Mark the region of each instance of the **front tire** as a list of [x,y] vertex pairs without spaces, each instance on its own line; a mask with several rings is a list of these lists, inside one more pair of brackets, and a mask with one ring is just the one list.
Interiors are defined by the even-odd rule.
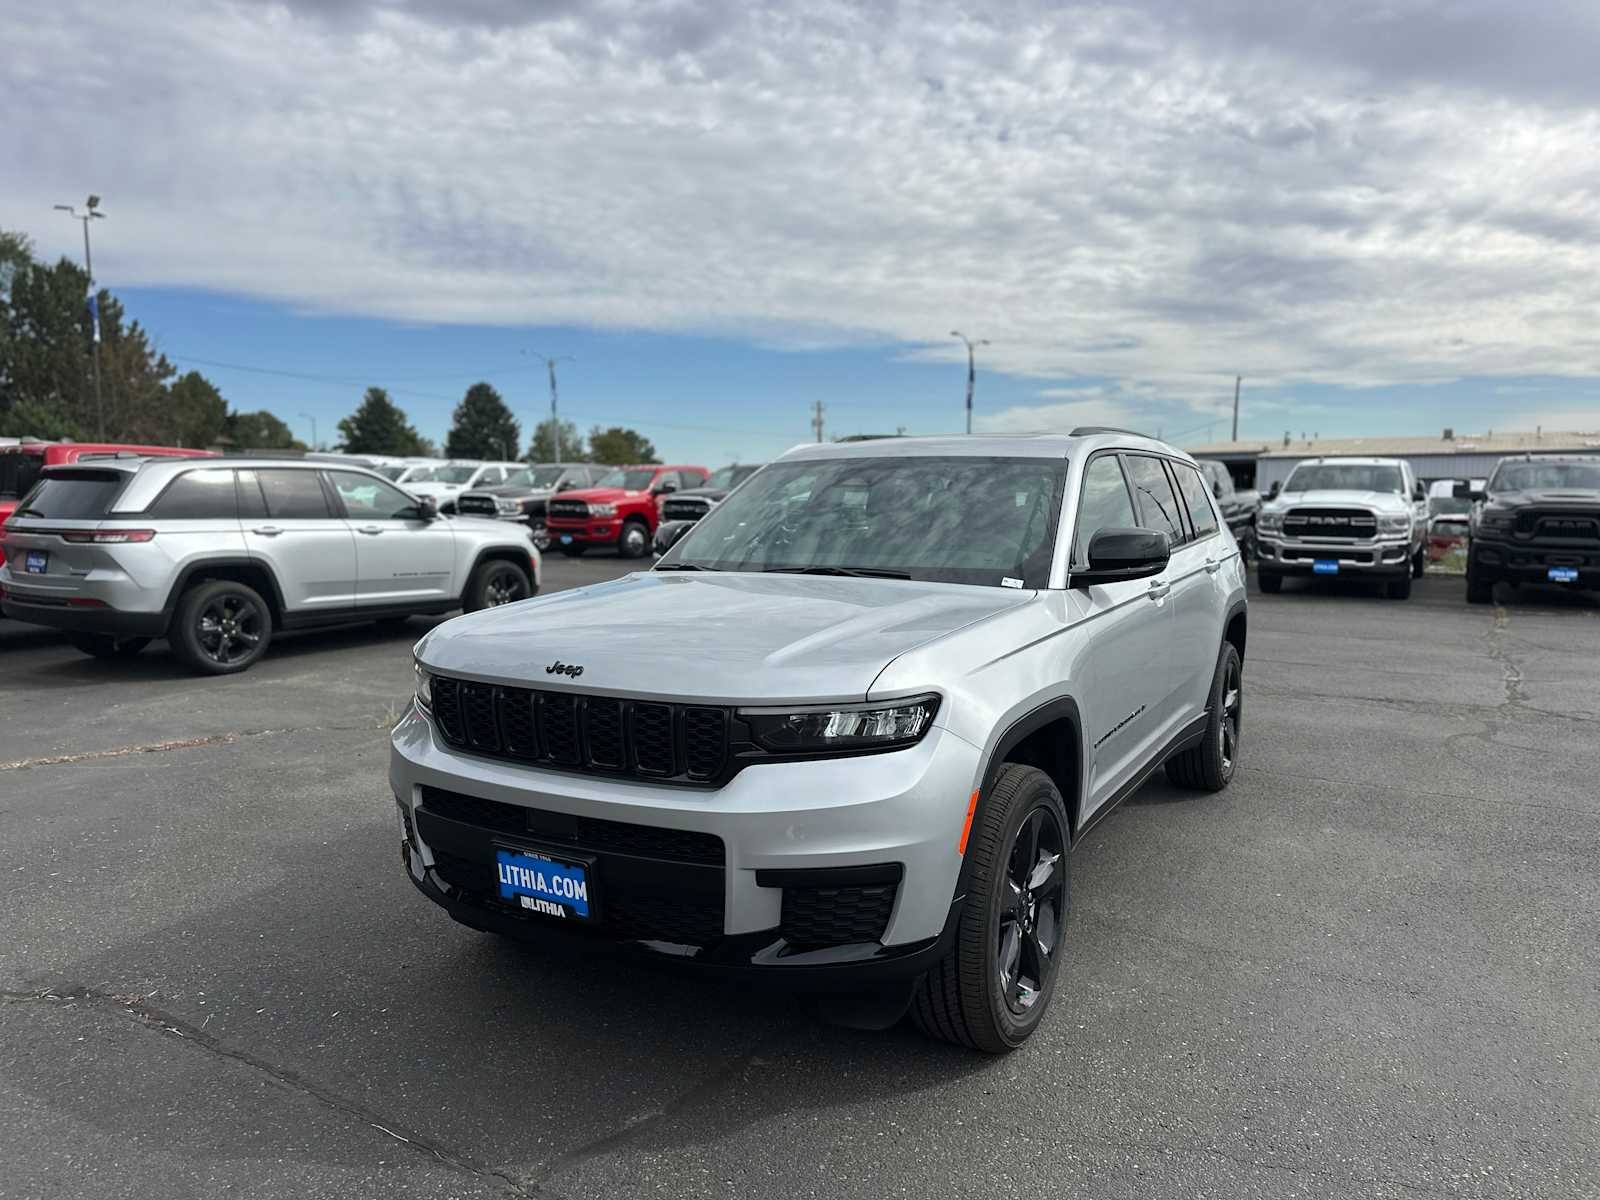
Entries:
[[246,584],[227,580],[214,580],[192,588],[180,599],[168,637],[175,652],[191,669],[201,674],[216,675],[237,673],[247,669],[265,653],[272,636],[272,614],[260,594]]
[[479,564],[470,576],[463,600],[463,611],[473,612],[510,603],[531,597],[534,593],[529,574],[517,564],[508,560],[492,559]]
[[1388,581],[1385,586],[1386,597],[1392,600],[1404,600],[1410,597],[1412,589],[1412,577],[1408,569],[1407,574],[1399,578]]
[[1007,763],[991,789],[979,822],[972,827],[967,852],[971,867],[954,947],[919,983],[910,1011],[913,1022],[926,1035],[990,1053],[1005,1053],[1022,1045],[1037,1027],[1053,995],[1070,898],[1070,847],[1066,810],[1055,784],[1040,769]]
[[1468,604],[1479,605],[1492,604],[1495,579],[1476,567],[1469,556],[1466,580],[1466,596]]
[[645,523],[636,519],[630,519],[625,522],[617,542],[617,548],[619,556],[626,559],[634,559],[642,557],[650,548],[651,540],[649,529]]
[[1236,768],[1242,730],[1242,659],[1233,643],[1224,642],[1220,652],[1208,704],[1208,721],[1202,742],[1171,757],[1165,765],[1167,776],[1172,783],[1185,788],[1215,793],[1227,788]]
[[1412,562],[1412,579],[1422,579],[1425,575],[1427,559],[1425,550],[1418,550],[1414,556]]
[[70,640],[75,647],[84,653],[100,659],[130,658],[140,653],[153,639],[145,637],[118,638],[112,635],[91,633],[74,633]]
[[1283,582],[1283,576],[1277,573],[1258,570],[1257,580],[1260,591],[1264,594],[1275,595],[1281,593]]

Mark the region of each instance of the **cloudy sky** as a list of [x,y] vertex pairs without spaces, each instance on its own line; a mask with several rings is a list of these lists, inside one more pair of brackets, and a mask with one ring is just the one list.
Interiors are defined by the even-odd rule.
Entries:
[[1202,441],[1243,373],[1251,435],[1600,424],[1600,6],[1589,0],[1129,0],[1123,3],[690,3],[685,0],[292,0],[288,3],[10,3],[0,76],[10,115],[0,126],[0,227],[26,230],[46,253],[77,253],[76,229],[49,208],[98,190],[112,218],[97,226],[97,271],[175,353],[234,366],[206,368],[234,399],[332,419],[350,407],[345,379],[408,385],[424,432],[442,433],[457,385],[499,370],[509,390],[535,397],[542,380],[518,351],[572,352],[568,411],[595,421],[629,418],[679,454],[718,459],[735,431],[747,457],[804,437],[809,399],[829,401],[831,427],[958,429],[962,381],[951,326],[985,337],[978,428],[1033,429],[1112,419]]

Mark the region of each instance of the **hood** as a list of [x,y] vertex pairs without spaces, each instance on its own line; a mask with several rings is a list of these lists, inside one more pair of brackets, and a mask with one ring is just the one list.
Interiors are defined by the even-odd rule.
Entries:
[[1341,507],[1362,508],[1377,512],[1406,513],[1411,511],[1411,502],[1396,493],[1359,490],[1330,489],[1302,492],[1284,492],[1265,506],[1270,511],[1278,512],[1297,507]]
[[1496,506],[1516,506],[1533,505],[1555,507],[1592,508],[1600,504],[1600,490],[1572,488],[1552,488],[1548,489],[1533,489],[1511,492],[1496,492],[1492,499]]
[[476,487],[462,493],[462,496],[486,496],[500,498],[526,498],[535,499],[548,498],[552,493],[552,489],[530,487],[523,485],[501,485],[494,487]]
[[[876,677],[899,655],[1031,601],[1032,591],[908,581],[744,573],[712,574],[644,572],[596,585],[462,616],[434,628],[417,645],[418,660],[434,670],[514,685],[600,694],[754,704],[865,699]],[[557,662],[583,670],[575,679],[546,671]]]
[[402,489],[416,496],[431,496],[437,499],[442,499],[455,496],[461,492],[464,485],[435,482],[430,481],[400,485]]
[[621,488],[610,487],[606,488],[596,488],[574,489],[559,494],[559,498],[563,500],[571,499],[591,503],[615,503],[630,497],[649,497],[648,491],[632,491]]
[[663,498],[669,500],[676,498],[695,498],[719,501],[725,498],[731,489],[718,487],[699,487],[701,488],[682,489],[666,494]]

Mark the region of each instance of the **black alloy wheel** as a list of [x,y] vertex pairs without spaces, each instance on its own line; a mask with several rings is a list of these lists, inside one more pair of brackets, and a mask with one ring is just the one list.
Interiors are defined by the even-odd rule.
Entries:
[[1054,971],[1061,943],[1065,905],[1066,842],[1053,809],[1041,804],[1026,816],[1013,839],[1004,886],[995,956],[996,975],[1002,998],[1011,1013],[1024,1018],[1043,993]]
[[1242,683],[1242,660],[1235,645],[1225,641],[1220,648],[1207,707],[1207,725],[1199,743],[1176,753],[1167,760],[1165,768],[1169,780],[1180,787],[1207,792],[1219,792],[1229,785],[1238,763],[1242,733],[1243,688]]
[[200,608],[194,627],[195,640],[204,655],[212,662],[223,667],[231,667],[253,656],[261,641],[267,618],[258,601],[239,593],[225,591]]
[[502,569],[491,572],[485,583],[484,593],[485,607],[499,606],[527,598],[529,591],[529,586],[525,575],[515,568],[508,565]]
[[1224,656],[1223,681],[1221,695],[1221,718],[1218,731],[1218,750],[1222,774],[1231,779],[1239,746],[1242,721],[1242,665],[1237,654]]

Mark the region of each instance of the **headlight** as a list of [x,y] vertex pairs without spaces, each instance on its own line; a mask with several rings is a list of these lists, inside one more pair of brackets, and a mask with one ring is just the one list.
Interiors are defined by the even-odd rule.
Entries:
[[1508,532],[1513,529],[1515,522],[1514,516],[1507,513],[1493,513],[1486,511],[1481,514],[1480,521],[1480,529],[1501,532]]
[[1389,533],[1410,533],[1412,526],[1411,514],[1379,514],[1379,527],[1382,532]]
[[431,676],[418,664],[414,664],[416,680],[415,696],[418,707],[425,712],[431,712]]
[[496,499],[497,512],[505,514],[515,514],[521,512],[521,506],[517,501],[503,498]]
[[875,704],[810,708],[786,712],[767,710],[740,710],[740,716],[747,721],[758,744],[774,752],[887,748],[914,744],[927,732],[938,709],[939,699],[935,694]]
[[1258,517],[1258,531],[1272,533],[1281,532],[1283,526],[1284,514],[1280,512],[1275,513],[1261,512]]
[[614,517],[616,514],[616,505],[611,503],[593,503],[589,505],[589,513],[592,516],[607,517]]

